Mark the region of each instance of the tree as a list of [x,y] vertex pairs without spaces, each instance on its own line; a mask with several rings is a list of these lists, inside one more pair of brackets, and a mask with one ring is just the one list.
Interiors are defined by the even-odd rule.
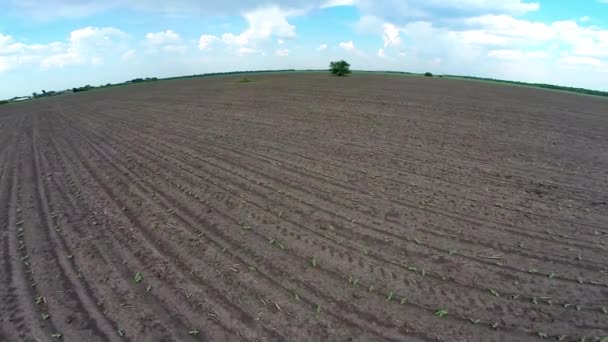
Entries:
[[350,66],[350,64],[343,60],[339,60],[341,61],[336,61],[330,62],[330,72],[332,75],[339,76],[345,76],[351,73]]
[[424,75],[424,76],[429,77],[433,77],[433,74],[430,72],[426,72]]

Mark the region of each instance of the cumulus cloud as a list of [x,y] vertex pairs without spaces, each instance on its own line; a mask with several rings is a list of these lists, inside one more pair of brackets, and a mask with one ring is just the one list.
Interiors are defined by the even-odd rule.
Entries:
[[131,49],[127,51],[126,51],[121,55],[121,59],[124,61],[128,61],[133,60],[136,58],[136,54],[135,50]]
[[353,41],[349,41],[347,42],[341,42],[339,43],[339,47],[347,51],[355,51],[356,49],[354,45]]
[[277,56],[284,57],[289,55],[289,50],[287,49],[279,49],[275,51],[275,55]]
[[334,7],[345,6],[351,6],[355,5],[356,1],[354,0],[328,0],[328,1],[324,3],[319,7],[324,8]]
[[285,11],[277,7],[270,7],[257,9],[243,14],[244,19],[246,20],[248,25],[247,29],[239,34],[227,33],[222,34],[221,39],[228,47],[240,54],[244,51],[257,50],[259,44],[268,41],[272,38],[278,38],[282,43],[284,39],[296,38],[296,27],[287,21],[287,17],[294,13]]
[[122,48],[123,44],[120,44],[129,36],[121,30],[111,27],[86,27],[72,31],[65,41],[59,41],[42,44],[28,44],[17,41],[9,35],[0,34],[0,57],[2,57],[2,72],[25,65],[38,64],[41,69],[61,68],[69,65],[82,64],[100,65],[104,63],[104,58]]
[[603,64],[602,61],[596,58],[591,57],[579,56],[566,56],[561,59],[562,62],[568,64],[579,65],[600,66]]
[[388,23],[384,23],[383,26],[383,35],[384,47],[386,48],[392,46],[397,46],[401,44],[400,31],[398,27],[392,24]]
[[145,44],[147,48],[146,53],[152,53],[162,51],[172,53],[182,53],[187,50],[187,46],[184,44],[182,39],[180,35],[174,31],[170,29],[164,31],[147,33],[145,37]]
[[516,50],[502,49],[500,50],[493,50],[489,51],[487,55],[490,57],[501,60],[519,60],[523,58],[529,59],[532,58],[539,58],[543,59],[546,58],[550,58],[550,54],[546,52],[542,51],[528,51]]
[[385,57],[385,53],[384,49],[380,48],[377,53],[377,56],[381,58],[385,58],[386,56]]
[[206,35],[204,34],[200,36],[198,46],[200,50],[210,50],[213,43],[219,41],[219,38],[213,35]]
[[411,0],[355,0],[354,3],[364,15],[376,17],[389,22],[400,23],[415,20],[429,20],[465,18],[485,14],[503,14],[516,15],[538,10],[541,6],[536,2],[530,2],[519,0],[427,0],[423,1]]
[[350,41],[346,42],[340,42],[339,45],[340,48],[348,52],[361,57],[366,55],[363,52],[357,48],[356,47],[353,41]]
[[325,51],[328,47],[328,45],[326,44],[321,44],[318,48],[317,46],[317,51]]

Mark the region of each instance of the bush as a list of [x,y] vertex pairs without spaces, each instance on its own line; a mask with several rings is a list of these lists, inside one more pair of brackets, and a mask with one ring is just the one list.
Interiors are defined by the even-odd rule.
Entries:
[[429,77],[433,77],[433,74],[429,72],[426,72],[424,75],[424,76]]
[[8,104],[10,102],[7,100],[0,100],[0,105],[4,104]]
[[330,62],[330,69],[329,69],[331,74],[337,76],[345,76],[351,73],[350,66],[350,64],[343,60],[338,61]]

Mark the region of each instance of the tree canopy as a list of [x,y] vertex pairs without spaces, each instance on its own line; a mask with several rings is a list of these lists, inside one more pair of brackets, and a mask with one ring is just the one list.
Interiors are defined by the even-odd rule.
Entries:
[[330,72],[332,75],[339,76],[345,76],[351,73],[350,66],[350,64],[343,60],[339,60],[341,61],[334,61],[330,62]]

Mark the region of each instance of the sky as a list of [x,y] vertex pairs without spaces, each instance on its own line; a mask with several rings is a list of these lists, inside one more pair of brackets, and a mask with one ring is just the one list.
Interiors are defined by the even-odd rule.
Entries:
[[51,90],[119,82],[139,77],[166,77],[224,71],[274,69],[325,69],[332,60],[345,59],[356,70],[388,70],[477,76],[608,90],[608,0],[249,0],[103,0],[0,0],[0,99]]

